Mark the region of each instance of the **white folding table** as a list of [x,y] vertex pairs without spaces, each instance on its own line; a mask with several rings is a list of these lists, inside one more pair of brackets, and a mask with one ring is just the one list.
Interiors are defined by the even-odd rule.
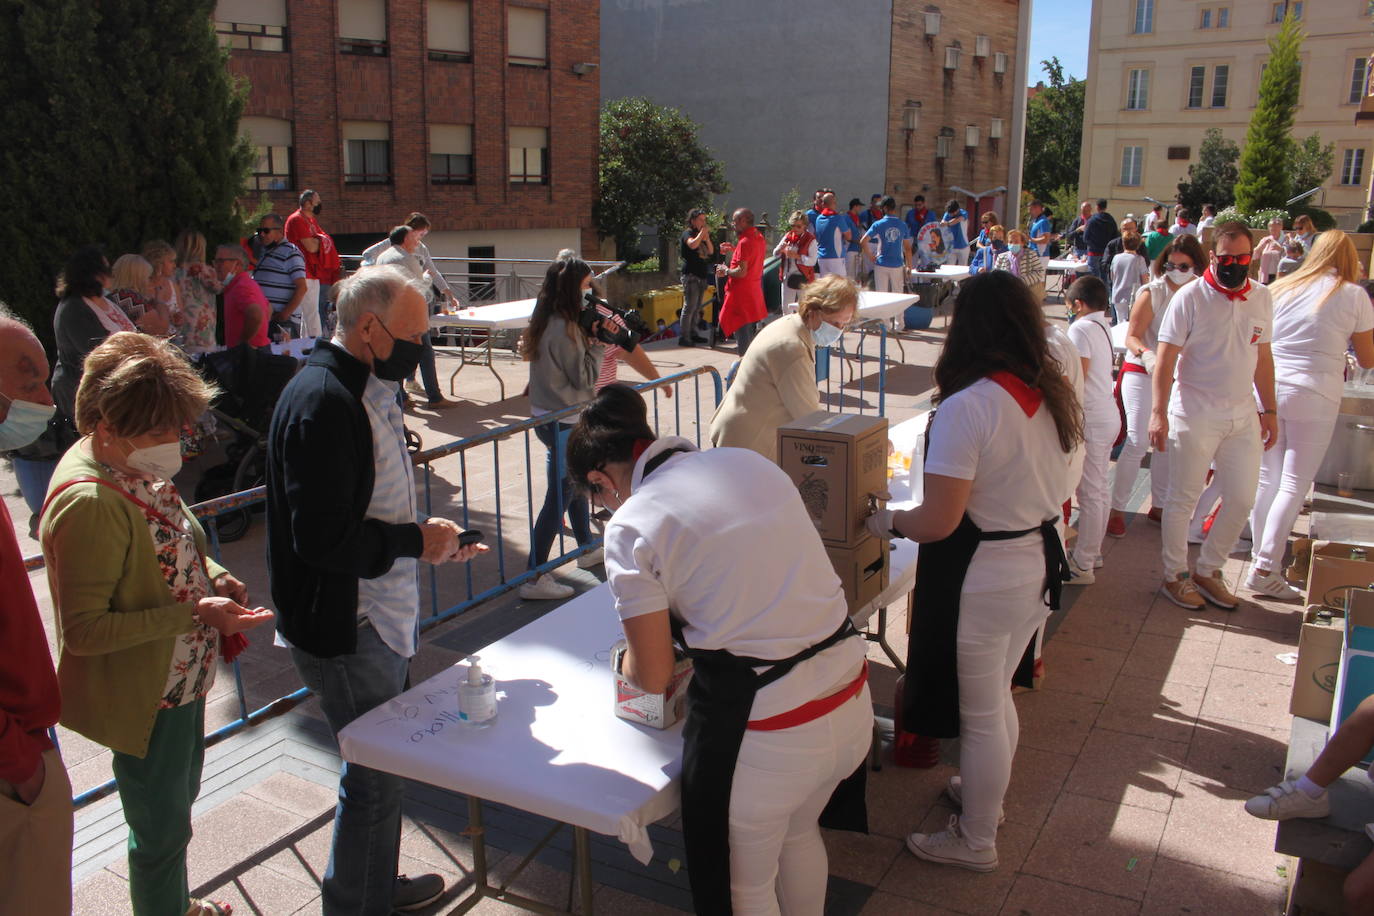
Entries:
[[429,316],[431,330],[454,329],[459,332],[459,364],[450,377],[450,395],[455,395],[455,383],[457,375],[468,362],[467,353],[472,332],[481,330],[486,332],[484,342],[473,346],[484,358],[485,365],[498,381],[502,400],[506,398],[504,381],[496,371],[492,361],[495,332],[502,330],[523,330],[530,322],[537,299],[531,298],[487,305],[466,307],[455,311],[447,311]]
[[[1065,274],[1073,272],[1086,271],[1088,262],[1075,259],[1062,259],[1050,259],[1045,262],[1046,278],[1046,293],[1054,292],[1063,297],[1065,286],[1064,282]],[[1049,280],[1052,275],[1058,275],[1058,288],[1053,290],[1049,289]]]

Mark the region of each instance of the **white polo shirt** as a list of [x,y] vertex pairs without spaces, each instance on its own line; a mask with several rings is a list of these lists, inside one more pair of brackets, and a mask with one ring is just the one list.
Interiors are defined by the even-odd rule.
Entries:
[[1284,291],[1274,304],[1273,353],[1278,383],[1312,391],[1339,404],[1343,390],[1346,349],[1352,333],[1374,330],[1374,309],[1363,289],[1353,284],[1339,281],[1333,272],[1330,276],[1316,279],[1300,287]]
[[[984,378],[940,403],[928,434],[925,473],[973,481],[966,512],[982,531],[1012,531],[1036,528],[1044,521],[1060,516],[1065,493],[1073,487],[1067,481],[1071,457],[1060,448],[1057,430],[1048,407],[1044,404],[1029,418],[1011,395],[995,382]],[[962,586],[965,592],[998,591],[1045,577],[1043,540],[1037,531],[1017,539],[980,542]]]
[[1260,344],[1270,343],[1273,320],[1272,300],[1268,288],[1253,282],[1245,298],[1232,300],[1208,285],[1202,277],[1180,288],[1169,304],[1159,332],[1159,341],[1181,347],[1168,413],[1198,420],[1219,420],[1238,419],[1255,412],[1254,377]]
[[1085,377],[1083,404],[1086,423],[1103,424],[1119,420],[1119,412],[1114,399],[1112,371],[1114,362],[1110,327],[1105,312],[1095,311],[1084,315],[1069,325],[1067,333],[1081,358],[1091,360]]
[[[694,649],[725,649],[736,655],[784,660],[825,639],[839,627],[849,613],[839,580],[792,480],[776,464],[748,449],[717,448],[702,452],[683,437],[658,438],[635,465],[631,495],[614,513],[605,530],[605,563],[608,580],[621,620],[668,609],[684,623],[684,639]],[[866,653],[861,639],[851,638],[795,666],[788,675],[758,691],[750,718],[757,719],[780,714],[842,687]],[[645,479],[644,465],[663,449],[684,447],[691,451],[670,457]]]

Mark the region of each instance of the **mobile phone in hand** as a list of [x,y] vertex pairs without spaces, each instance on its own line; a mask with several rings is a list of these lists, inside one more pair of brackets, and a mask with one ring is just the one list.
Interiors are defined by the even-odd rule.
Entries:
[[478,543],[484,540],[484,534],[481,530],[475,529],[469,529],[458,535],[458,544],[460,548],[470,546]]

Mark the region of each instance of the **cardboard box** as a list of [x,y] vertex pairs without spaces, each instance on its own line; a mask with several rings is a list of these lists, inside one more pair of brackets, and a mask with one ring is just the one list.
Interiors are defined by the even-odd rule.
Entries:
[[1325,604],[1330,607],[1341,608],[1345,602],[1345,592],[1340,589],[1351,586],[1365,587],[1374,582],[1374,561],[1352,557],[1352,551],[1366,552],[1366,547],[1333,542],[1318,542],[1313,545],[1310,569],[1307,578],[1306,604]]
[[[1305,613],[1298,646],[1298,655],[1290,704],[1290,714],[1325,722],[1329,722],[1341,656],[1341,648],[1344,637],[1344,611],[1332,611],[1319,605],[1309,605]],[[1326,622],[1319,622],[1319,613]]]
[[826,546],[826,552],[841,581],[850,616],[879,596],[886,589],[889,579],[889,544],[886,539],[867,536],[856,546],[847,548]]
[[[1334,731],[1355,710],[1364,699],[1374,694],[1374,591],[1351,591],[1346,610],[1340,664],[1333,695],[1330,724]],[[1374,750],[1370,750],[1361,761],[1366,766],[1374,762]]]
[[684,656],[679,656],[672,677],[666,690],[661,694],[649,694],[630,684],[621,674],[621,664],[626,646],[625,640],[621,640],[612,648],[611,664],[615,688],[615,715],[621,718],[658,729],[671,728],[684,714],[687,687],[693,672],[692,661]]
[[797,485],[812,521],[827,547],[855,548],[868,536],[863,523],[871,511],[870,494],[887,492],[888,423],[886,418],[832,413],[816,411],[779,428],[779,465]]

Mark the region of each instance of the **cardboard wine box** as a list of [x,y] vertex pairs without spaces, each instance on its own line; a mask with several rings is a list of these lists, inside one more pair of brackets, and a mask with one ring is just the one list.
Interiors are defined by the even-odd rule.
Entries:
[[621,673],[621,665],[626,646],[625,640],[619,640],[612,649],[611,664],[615,688],[615,715],[621,718],[658,729],[669,729],[681,719],[684,712],[687,687],[693,672],[692,661],[679,653],[672,677],[664,693],[652,694],[644,692],[627,681]]
[[1318,542],[1313,545],[1305,595],[1307,604],[1327,604],[1331,607],[1343,607],[1348,586],[1365,587],[1374,582],[1374,563],[1367,558],[1367,548],[1359,546],[1335,542]]
[[1344,612],[1309,604],[1305,612],[1298,647],[1298,654],[1290,703],[1290,714],[1325,722],[1329,721],[1344,635]]
[[870,495],[887,492],[888,421],[882,417],[832,413],[817,411],[778,428],[779,464],[797,486],[809,514],[826,547],[856,548],[867,536],[863,521],[872,510]]
[[841,582],[850,616],[876,598],[886,589],[889,579],[889,542],[884,538],[866,536],[855,547],[836,547],[826,546],[826,552]]

